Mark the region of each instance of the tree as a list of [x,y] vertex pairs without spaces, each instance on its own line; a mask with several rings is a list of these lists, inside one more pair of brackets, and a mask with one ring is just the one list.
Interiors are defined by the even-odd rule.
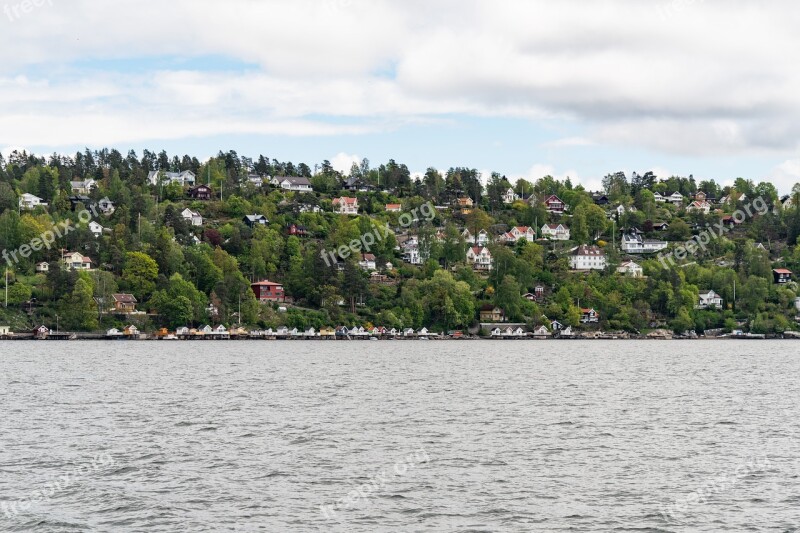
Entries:
[[64,318],[64,324],[66,328],[84,331],[91,331],[98,329],[98,313],[97,304],[93,297],[93,290],[91,285],[85,278],[79,278],[71,295],[62,300],[61,313]]
[[510,275],[506,275],[503,280],[497,288],[495,295],[495,305],[503,309],[507,318],[511,320],[518,320],[521,316],[521,294],[520,287],[515,278]]
[[150,297],[155,289],[159,271],[157,262],[144,252],[128,252],[125,258],[125,264],[122,275],[122,281],[133,294],[141,301],[143,301]]

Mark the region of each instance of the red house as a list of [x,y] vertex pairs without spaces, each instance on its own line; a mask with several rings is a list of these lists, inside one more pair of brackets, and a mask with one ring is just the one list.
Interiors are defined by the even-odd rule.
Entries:
[[786,269],[781,268],[781,269],[773,269],[774,282],[777,284],[783,284],[787,283],[791,281],[792,271]]
[[548,212],[554,213],[561,214],[565,211],[565,205],[563,201],[559,199],[555,194],[546,199],[544,203]]
[[254,292],[257,299],[261,302],[281,302],[285,301],[284,287],[281,284],[268,281],[268,279],[260,282],[252,284],[251,287]]

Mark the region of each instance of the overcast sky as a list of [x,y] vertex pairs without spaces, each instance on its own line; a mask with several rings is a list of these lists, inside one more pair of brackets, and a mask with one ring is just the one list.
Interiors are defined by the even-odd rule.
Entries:
[[468,166],[517,177],[566,176],[595,189],[604,174],[618,170],[687,175],[729,183],[736,177],[773,181],[783,193],[800,179],[800,7],[792,0],[617,0],[613,1],[313,0],[158,0],[0,0],[0,149],[22,146],[37,153],[104,147],[161,150],[205,158],[221,149],[314,165],[327,158],[346,171],[352,159],[369,158],[373,165],[393,158],[419,172],[428,167]]

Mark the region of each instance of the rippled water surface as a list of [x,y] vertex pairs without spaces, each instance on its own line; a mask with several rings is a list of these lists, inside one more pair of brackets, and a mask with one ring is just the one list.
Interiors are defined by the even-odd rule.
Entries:
[[800,342],[779,341],[659,342],[479,342],[0,343],[0,527],[0,531],[74,532],[273,531],[789,531],[800,525],[800,409]]

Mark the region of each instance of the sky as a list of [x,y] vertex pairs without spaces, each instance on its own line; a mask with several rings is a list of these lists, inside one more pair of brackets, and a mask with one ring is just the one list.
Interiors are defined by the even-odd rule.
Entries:
[[123,151],[148,149],[204,159],[222,150],[313,165],[326,159],[345,172],[353,161],[367,157],[374,166],[392,158],[416,172],[460,166],[500,172],[511,179],[536,179],[548,174],[598,190],[603,175],[618,171],[688,176],[730,184],[737,177],[772,182],[785,194],[800,178],[800,10],[792,0],[563,0],[558,2],[533,0],[170,0],[0,0],[0,151],[22,148],[41,154],[113,147]]

